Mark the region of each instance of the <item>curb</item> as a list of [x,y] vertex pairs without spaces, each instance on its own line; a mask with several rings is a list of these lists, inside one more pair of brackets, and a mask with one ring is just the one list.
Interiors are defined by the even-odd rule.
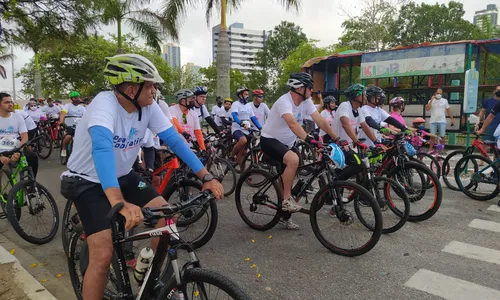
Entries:
[[[15,291],[18,292],[24,293],[23,299],[50,300],[56,300],[56,298],[41,285],[27,270],[23,268],[18,260],[4,248],[0,245],[0,265],[12,270],[8,273],[12,280],[14,286],[22,291]],[[1,290],[2,297],[6,296],[8,300],[9,289],[3,294]],[[12,289],[12,286],[9,287]]]

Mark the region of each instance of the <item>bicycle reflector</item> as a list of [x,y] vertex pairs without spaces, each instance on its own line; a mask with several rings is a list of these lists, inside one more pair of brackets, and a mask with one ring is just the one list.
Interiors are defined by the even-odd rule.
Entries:
[[331,153],[330,151],[329,157],[334,163],[334,165],[338,168],[342,169],[345,168],[345,157],[343,152],[339,146],[333,143],[329,144],[329,146],[331,149]]
[[414,156],[416,153],[416,149],[407,141],[405,141],[405,147],[406,151],[409,156]]

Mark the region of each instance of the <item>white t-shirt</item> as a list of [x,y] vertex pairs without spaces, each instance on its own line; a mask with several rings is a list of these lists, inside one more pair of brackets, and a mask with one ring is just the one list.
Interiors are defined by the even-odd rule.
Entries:
[[188,110],[188,114],[186,116],[186,123],[184,123],[183,113],[181,110],[180,105],[177,105],[170,107],[170,112],[173,118],[176,118],[183,129],[191,135],[192,139],[196,139],[195,133],[194,133],[196,129],[201,129],[200,122],[197,114],[195,110]]
[[8,151],[14,149],[19,146],[19,138],[21,133],[27,133],[26,123],[20,114],[15,113],[11,113],[9,117],[7,118],[0,117],[0,152]]
[[269,116],[262,130],[262,136],[276,139],[290,148],[293,146],[297,138],[295,134],[290,129],[286,121],[282,116],[285,114],[292,114],[295,119],[301,124],[306,116],[309,116],[315,112],[316,108],[310,98],[301,102],[299,106],[296,106],[293,101],[290,92],[281,96],[273,105],[270,111]]
[[345,140],[352,144],[352,140],[345,131],[342,126],[341,119],[343,117],[347,117],[350,121],[351,127],[355,134],[357,134],[357,129],[361,123],[365,122],[365,119],[362,110],[358,109],[358,115],[356,118],[354,115],[352,106],[349,100],[341,103],[337,109],[335,117],[333,121],[333,125],[332,126],[335,133],[339,136],[341,140]]
[[15,113],[21,115],[21,116],[25,122],[27,130],[29,131],[36,128],[37,127],[35,123],[28,113],[26,111],[19,109],[15,110]]
[[61,107],[54,105],[51,107],[47,105],[47,106],[44,107],[43,111],[47,116],[50,119],[59,119],[59,114],[62,109],[61,108]]
[[[252,104],[248,103],[244,104],[239,101],[237,101],[232,104],[230,112],[232,116],[233,111],[234,112],[238,113],[237,114],[238,119],[242,122],[246,120],[250,122],[250,124],[254,123],[250,120],[252,116],[255,116],[252,108]],[[236,131],[236,130],[240,130],[245,134],[249,134],[249,131],[244,129],[238,124],[233,120],[232,127],[232,133]]]
[[[64,110],[67,114],[65,118],[64,123],[68,126],[72,126],[76,123],[78,123],[80,118],[82,118],[86,111],[86,108],[82,105],[78,105],[76,106],[71,103],[67,103],[62,109],[63,112]],[[90,108],[92,106],[89,106],[89,110]]]
[[224,106],[218,107],[220,106],[216,105],[212,108],[211,115],[213,116],[217,116],[219,112],[220,111],[225,110]]
[[[260,107],[256,107],[253,102],[251,104],[254,114],[262,127],[265,123],[269,115],[270,111],[270,110],[266,104],[265,103],[261,103],[259,106]],[[257,127],[252,123],[252,127],[255,128]]]
[[430,123],[446,123],[446,109],[450,108],[450,106],[446,98],[442,98],[438,100],[436,99],[433,100],[430,112]]
[[170,120],[172,119],[172,115],[171,115],[169,106],[168,105],[165,101],[161,101],[161,99],[158,103],[162,111],[166,117]]
[[219,126],[224,126],[223,122],[222,122],[221,118],[224,117],[227,119],[232,118],[231,114],[231,110],[230,108],[227,112],[224,107],[222,110],[218,110],[215,119],[215,123]]
[[32,110],[30,109],[26,111],[28,115],[32,118],[34,122],[39,122],[42,115],[44,115],[44,114],[40,108],[35,109],[37,110]]
[[[142,107],[142,114],[141,121],[138,120],[138,111],[128,113],[119,103],[113,91],[106,91],[98,94],[94,99],[92,105],[88,106],[88,113],[84,114],[77,126],[75,131],[73,152],[68,161],[68,169],[80,174],[79,176],[93,182],[99,183],[100,182],[96,172],[92,154],[92,141],[89,133],[89,129],[94,126],[102,126],[110,130],[113,135],[113,149],[116,161],[117,177],[121,177],[129,173],[135,160],[148,128],[154,133],[157,134],[166,130],[172,126],[170,122],[163,114],[157,103],[153,102],[151,106]],[[67,171],[62,174],[64,176],[75,176],[75,174]]]
[[[320,115],[327,120],[328,123],[331,127],[333,123],[333,119],[335,118],[336,111],[330,111],[326,109],[324,109],[321,113]],[[319,135],[322,136],[326,135],[326,132],[321,129],[320,130]]]
[[203,105],[199,108],[195,108],[194,110],[196,111],[197,115],[201,121],[210,115],[208,111],[208,110],[205,105]]
[[[361,110],[365,118],[365,120],[367,116],[371,116],[374,121],[379,124],[383,121],[385,121],[390,115],[384,110],[379,107],[377,107],[373,108],[368,105],[364,105],[360,110]],[[358,138],[360,139],[362,138],[366,140],[363,142],[369,146],[374,146],[376,145],[372,142],[361,128],[358,128]],[[378,141],[381,141],[382,136],[378,130],[371,128],[370,129],[372,130]]]

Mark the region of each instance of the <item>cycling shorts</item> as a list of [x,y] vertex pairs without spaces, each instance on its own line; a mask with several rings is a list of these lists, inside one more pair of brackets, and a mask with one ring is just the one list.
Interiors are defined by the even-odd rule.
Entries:
[[237,141],[242,137],[246,137],[246,135],[242,132],[244,131],[239,130],[235,130],[232,134],[233,138]]
[[[61,183],[61,194],[67,199],[73,201],[78,212],[78,214],[87,236],[110,228],[110,221],[105,218],[111,207],[111,206],[102,188],[101,184],[92,182],[75,175],[74,177],[64,176]],[[159,196],[158,192],[149,184],[142,179],[137,173],[132,171],[128,174],[119,178],[118,179],[121,191],[126,201],[143,208],[148,202]]]
[[260,146],[262,151],[273,160],[279,162],[283,162],[283,159],[286,154],[290,150],[287,146],[276,139],[272,138],[269,138],[261,136],[260,139]]
[[75,128],[71,127],[66,127],[66,135],[70,135],[70,136],[74,137],[75,133]]

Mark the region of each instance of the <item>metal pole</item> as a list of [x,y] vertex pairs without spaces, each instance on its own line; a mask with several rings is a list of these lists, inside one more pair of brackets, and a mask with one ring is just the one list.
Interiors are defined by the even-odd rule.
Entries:
[[11,42],[11,54],[13,57],[11,58],[12,72],[12,80],[13,94],[12,96],[14,101],[16,101],[16,95],[15,78],[14,60],[13,44]]

